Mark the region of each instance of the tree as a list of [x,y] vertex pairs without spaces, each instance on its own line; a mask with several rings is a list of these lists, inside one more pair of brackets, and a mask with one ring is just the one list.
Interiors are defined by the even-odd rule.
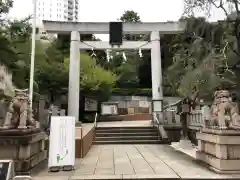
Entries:
[[[127,12],[126,10],[120,18],[121,21],[125,23],[137,23],[141,22],[140,17],[137,12],[131,10],[127,10]],[[123,38],[123,39],[128,40],[134,41],[138,40],[142,38],[142,35],[137,35],[125,34]]]
[[[108,69],[110,68],[110,69],[118,75],[117,87],[122,88],[135,88],[139,86],[138,70],[140,62],[140,57],[135,53],[128,52],[124,52],[125,54],[127,59],[124,59],[122,54],[123,52],[118,52],[114,51],[110,53],[113,57],[114,58],[110,61],[105,63],[104,67]],[[131,11],[133,10],[129,10],[124,12],[122,16],[119,18],[122,22],[129,23],[136,23],[141,22],[140,17],[137,12]],[[142,36],[140,35],[135,35],[125,34],[123,38],[125,40],[132,40],[130,41],[140,40]]]
[[240,56],[240,8],[239,10],[240,1],[238,0],[184,0],[185,6],[185,13],[186,15],[190,15],[192,16],[196,10],[200,10],[203,11],[209,15],[211,15],[212,11],[210,11],[214,8],[220,9],[224,12],[226,16],[226,20],[225,23],[232,27],[226,32],[225,36],[229,36],[229,38],[225,39],[227,46],[232,49],[233,52]]
[[7,14],[8,13],[10,8],[11,8],[13,4],[13,0],[3,0],[5,1],[1,0],[0,5],[0,18],[2,14]]
[[6,64],[6,65],[10,65],[10,64],[7,59],[17,60],[15,59],[17,59],[16,55],[14,51],[14,49],[11,44],[11,42],[9,36],[7,36],[8,32],[8,22],[4,17],[4,15],[8,13],[10,8],[12,7],[12,1],[10,0],[6,0],[8,1],[1,1],[0,4],[0,52],[1,54],[0,61]]
[[[92,58],[87,54],[82,52],[81,56],[80,67],[81,67],[80,76],[80,83],[81,91],[88,95],[97,95],[99,93],[102,95],[108,96],[112,89],[115,85],[117,78],[115,74],[108,70],[103,69],[102,67],[96,64],[96,60]],[[69,60],[67,57],[64,62],[64,72],[68,72],[69,68]]]
[[121,21],[125,22],[129,22],[134,23],[141,22],[140,17],[137,12],[136,12],[132,10],[127,10],[127,12],[126,10],[120,18]]
[[[48,94],[51,98],[52,102],[53,101],[63,94],[67,94],[68,85],[69,63],[69,58],[65,56],[59,51],[55,48],[57,44],[53,43],[46,50],[45,56],[46,55],[45,59],[42,59],[36,67],[36,73],[35,77],[39,87],[39,92],[42,94]],[[81,92],[87,95],[108,96],[115,84],[116,79],[116,75],[109,71],[102,68],[96,64],[96,60],[91,58],[87,53],[81,53],[80,68],[81,66],[80,77],[80,82]]]
[[215,88],[227,83],[229,87],[236,83],[235,79],[235,75],[229,67],[236,59],[230,55],[234,52],[226,44],[226,39],[229,37],[225,37],[224,34],[228,29],[224,23],[216,24],[211,23],[207,22],[204,18],[193,18],[187,18],[183,19],[187,22],[187,25],[185,33],[181,35],[175,35],[175,39],[173,39],[174,44],[173,47],[173,64],[169,67],[165,73],[165,79],[170,86],[171,86],[173,91],[176,90],[175,93],[181,95],[186,96],[190,94],[193,88],[197,88],[200,92],[200,96],[204,97],[210,95]]

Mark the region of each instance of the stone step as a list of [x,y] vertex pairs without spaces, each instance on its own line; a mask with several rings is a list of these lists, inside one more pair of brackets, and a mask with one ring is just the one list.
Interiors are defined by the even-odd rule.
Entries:
[[139,133],[133,132],[123,132],[125,133],[119,132],[112,132],[108,133],[96,132],[96,137],[104,137],[119,136],[158,136],[158,132],[156,131],[152,131],[154,132],[137,132]]
[[157,136],[112,136],[110,137],[95,137],[95,141],[114,141],[129,140],[134,140],[132,141],[139,140],[159,140],[159,137]]
[[161,140],[118,140],[116,141],[93,141],[93,144],[96,144],[94,145],[99,144],[166,144],[166,142]]
[[135,128],[131,129],[130,128],[124,129],[116,129],[112,128],[114,129],[96,129],[95,132],[98,133],[119,133],[117,132],[126,133],[136,133],[140,132],[138,133],[145,132],[157,132],[157,130],[155,129],[133,129]]
[[115,126],[113,127],[97,127],[96,130],[99,129],[157,129],[155,127],[149,126]]

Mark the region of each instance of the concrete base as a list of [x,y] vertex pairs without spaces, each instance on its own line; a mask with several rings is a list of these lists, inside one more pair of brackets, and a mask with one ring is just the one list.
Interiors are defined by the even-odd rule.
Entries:
[[209,165],[210,168],[215,171],[219,173],[240,173],[240,165],[239,167],[240,161],[240,131],[234,130],[228,130],[208,129],[203,129],[202,132],[197,133],[198,145],[198,149],[199,149],[196,155],[196,158],[201,161]]
[[193,146],[190,140],[180,140],[179,145],[180,148],[185,149],[192,149],[193,147]]
[[30,170],[34,168],[39,164],[45,160],[46,160],[47,156],[47,152],[45,149],[45,140],[46,134],[42,132],[38,131],[26,130],[19,132],[21,131],[14,129],[16,130],[0,130],[0,159],[10,159],[14,160],[15,166],[15,170],[17,174],[23,174],[30,173]]

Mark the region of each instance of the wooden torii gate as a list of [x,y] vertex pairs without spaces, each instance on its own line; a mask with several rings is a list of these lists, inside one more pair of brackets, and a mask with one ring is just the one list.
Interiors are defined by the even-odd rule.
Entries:
[[152,85],[152,90],[153,112],[161,113],[162,111],[163,92],[162,83],[161,51],[160,46],[160,34],[175,34],[183,32],[186,24],[179,22],[155,22],[133,23],[123,23],[123,33],[128,34],[145,34],[150,33],[151,35],[150,41],[123,41],[122,45],[118,47],[112,47],[109,42],[97,41],[86,41],[84,42],[80,40],[80,34],[109,34],[109,22],[70,22],[48,21],[43,21],[44,27],[46,31],[50,33],[65,34],[71,34],[70,51],[69,79],[68,107],[68,116],[74,116],[78,121],[79,115],[79,108],[80,74],[80,50],[85,50],[94,48],[99,50],[116,49],[139,49],[140,46],[142,50],[143,49],[147,49],[151,50],[151,63]]

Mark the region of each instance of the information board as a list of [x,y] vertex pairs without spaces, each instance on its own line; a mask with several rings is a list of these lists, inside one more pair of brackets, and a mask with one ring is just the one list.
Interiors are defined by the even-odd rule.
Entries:
[[73,166],[74,168],[75,162],[75,117],[67,116],[52,116],[51,119],[50,131],[49,146],[49,151],[48,168],[55,167]]
[[85,98],[85,111],[97,111],[98,104],[97,100],[90,98]]
[[117,109],[117,105],[113,104],[101,104],[101,114],[104,115],[117,115],[118,113]]

